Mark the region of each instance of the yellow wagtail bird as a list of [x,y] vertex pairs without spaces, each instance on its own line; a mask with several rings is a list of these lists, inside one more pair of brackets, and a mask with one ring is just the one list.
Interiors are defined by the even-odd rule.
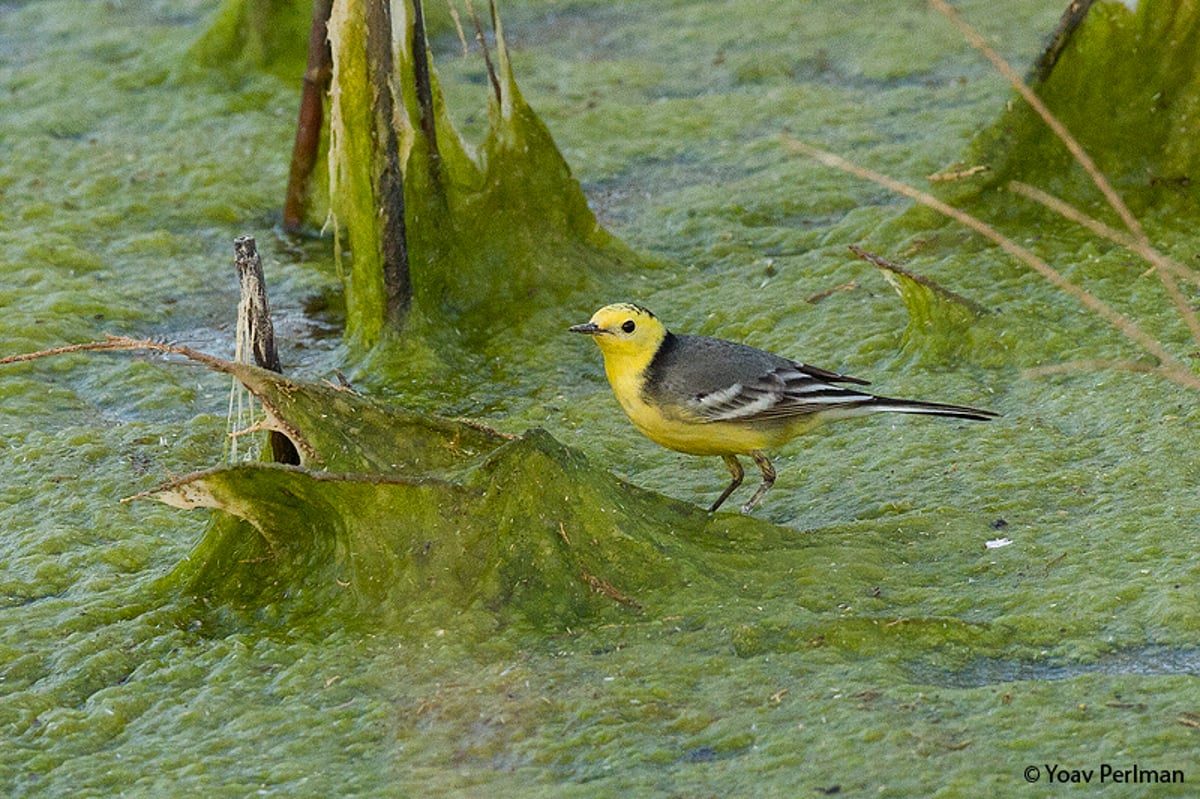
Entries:
[[621,407],[636,428],[659,445],[688,454],[721,456],[733,479],[708,510],[714,513],[743,481],[744,472],[737,455],[749,455],[762,472],[762,483],[741,510],[750,512],[773,484],[777,474],[763,450],[774,448],[828,421],[890,411],[981,420],[993,419],[999,414],[966,406],[887,398],[836,384],[867,385],[868,381],[814,367],[739,343],[709,337],[672,334],[649,310],[634,304],[612,304],[598,310],[588,323],[570,327],[569,331],[592,336],[603,354],[607,378]]

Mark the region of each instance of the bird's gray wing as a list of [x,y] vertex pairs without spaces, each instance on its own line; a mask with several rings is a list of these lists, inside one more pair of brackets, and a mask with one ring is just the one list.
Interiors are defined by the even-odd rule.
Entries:
[[721,389],[692,397],[690,407],[704,421],[750,421],[798,417],[836,409],[846,410],[874,402],[876,398],[870,394],[833,385],[830,380],[816,375],[804,364],[793,363],[775,368],[752,379],[731,384]]
[[874,399],[872,395],[838,387],[835,383],[868,384],[865,380],[811,366],[742,344],[705,337],[671,335],[651,365],[646,388],[658,404],[677,408],[688,416],[705,422],[783,418],[811,414],[837,406],[848,407]]

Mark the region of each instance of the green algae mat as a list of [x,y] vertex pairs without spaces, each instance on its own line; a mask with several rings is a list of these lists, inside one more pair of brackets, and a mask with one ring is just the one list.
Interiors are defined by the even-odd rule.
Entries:
[[[1119,795],[1190,795],[1200,777],[1200,591],[1197,587],[1195,392],[1155,375],[1145,354],[1038,276],[976,237],[874,187],[789,153],[780,136],[806,141],[914,183],[1029,132],[1002,79],[923,2],[510,3],[501,7],[515,78],[581,184],[597,221],[641,256],[627,267],[507,307],[493,325],[473,311],[474,330],[437,330],[437,321],[355,369],[343,337],[345,302],[330,239],[275,237],[300,80],[248,69],[233,75],[184,66],[220,9],[197,1],[65,4],[52,1],[0,7],[0,292],[5,356],[120,335],[154,339],[138,353],[80,353],[0,367],[0,729],[0,790],[12,796],[618,796],[1022,796],[1082,783]],[[639,438],[616,407],[593,346],[565,332],[605,302],[645,303],[675,331],[727,337],[871,380],[879,393],[969,403],[1004,414],[987,426],[902,418],[835,424],[776,452],[779,481],[754,516],[702,512],[726,476],[718,460],[675,455]],[[1142,326],[1186,363],[1196,348],[1160,283],[1136,257],[1007,194],[999,183],[966,193],[973,209]],[[1194,264],[1195,190],[1180,178],[1194,159],[1164,125],[1115,178],[1158,248]],[[236,289],[229,242],[248,232],[260,241],[287,377],[231,363]],[[488,72],[450,28],[432,41],[448,112],[469,144],[485,137]],[[299,466],[227,462],[231,376],[259,399],[302,454]],[[1015,65],[1031,64],[1062,10],[1039,3],[962,3],[959,10]],[[1055,192],[1087,188],[1044,150]],[[851,244],[904,265],[883,271],[853,255]],[[1171,175],[1145,172],[1155,147],[1170,154]],[[1183,94],[1164,94],[1154,108],[1185,116]],[[1133,18],[1106,6],[1105,25],[1137,31]],[[1036,183],[1030,164],[1005,163],[1004,175]],[[1099,210],[1097,196],[1071,194],[1075,205]]]

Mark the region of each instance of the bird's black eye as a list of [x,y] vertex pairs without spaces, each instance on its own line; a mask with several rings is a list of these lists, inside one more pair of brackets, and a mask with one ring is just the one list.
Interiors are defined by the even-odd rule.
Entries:
[[622,329],[626,334],[634,332],[636,326],[634,320],[626,320],[622,325]]

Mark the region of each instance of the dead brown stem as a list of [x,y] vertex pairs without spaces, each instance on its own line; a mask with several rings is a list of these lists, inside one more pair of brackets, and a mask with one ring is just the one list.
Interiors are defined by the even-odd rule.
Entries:
[[436,115],[433,99],[432,78],[422,0],[412,0],[413,23],[411,48],[413,60],[414,86],[419,114],[419,124],[426,141],[429,155],[431,178],[436,186],[441,180],[441,158],[437,140]]
[[455,27],[456,32],[461,44],[464,57],[469,53],[469,48],[458,12],[452,0],[448,0],[447,5],[448,9]]
[[850,251],[860,258],[882,270],[897,273],[929,289],[937,295],[952,303],[966,308],[976,315],[981,316],[991,313],[987,308],[972,300],[948,289],[929,278],[911,271],[877,254],[873,253],[855,245],[849,245]]
[[35,352],[7,356],[0,359],[0,365],[32,361],[43,358],[80,352],[107,351],[127,351],[144,350],[177,355],[199,362],[217,371],[228,373],[227,361],[187,347],[149,339],[135,339],[123,336],[109,336],[104,340],[63,346]]
[[[181,356],[189,360],[203,365],[214,371],[237,377],[240,369],[248,367],[185,346],[147,339],[135,339],[130,337],[109,335],[103,340],[63,346],[35,352],[7,356],[0,359],[0,365],[28,362],[54,356],[83,352],[124,351],[137,351],[141,350]],[[274,419],[275,424],[310,461],[321,462],[321,456],[307,441],[301,432],[286,422],[281,414],[268,397],[251,389],[252,392]]]
[[1136,361],[1109,359],[1088,359],[1076,361],[1066,362],[1024,369],[1021,374],[1028,376],[1040,376],[1069,373],[1079,371],[1087,371],[1110,370],[1152,374],[1157,371],[1157,367],[1153,365]]
[[[379,166],[375,176],[376,203],[379,217],[379,251],[385,294],[386,317],[393,329],[400,329],[411,306],[413,289],[411,279],[405,216],[404,173],[400,163],[398,138],[394,120],[396,97],[394,93],[395,70],[392,34],[392,21],[389,0],[370,0],[367,4],[367,54],[373,101],[373,120]],[[416,51],[419,45],[421,59],[426,55],[423,36],[418,42],[414,33],[414,59],[418,58]],[[436,146],[430,139],[431,163],[436,165]],[[422,110],[422,124],[427,119]]]
[[502,101],[502,91],[495,68],[492,63],[481,21],[472,1],[466,0],[466,4],[468,11],[471,15],[476,32],[476,40],[480,45],[484,61],[497,103]]
[[1029,184],[1018,181],[1012,181],[1007,185],[1010,191],[1040,203],[1067,219],[1087,228],[1100,237],[1105,238],[1128,249],[1151,263],[1157,268],[1167,270],[1179,278],[1200,286],[1200,273],[1170,258],[1153,247],[1139,241],[1129,234],[1113,228],[1081,211],[1068,203]]
[[1072,41],[1075,33],[1089,12],[1094,0],[1071,0],[1050,38],[1050,41],[1030,73],[1031,82],[1036,85],[1044,82],[1049,76],[1060,58]]

